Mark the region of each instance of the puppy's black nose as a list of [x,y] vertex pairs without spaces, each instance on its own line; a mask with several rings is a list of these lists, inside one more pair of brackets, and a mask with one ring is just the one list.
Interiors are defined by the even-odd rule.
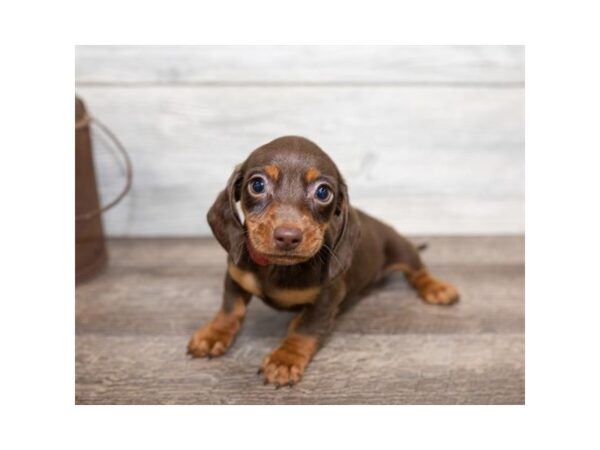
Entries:
[[288,226],[277,226],[274,231],[274,238],[276,246],[281,250],[293,250],[299,245],[302,240],[302,232],[299,228]]

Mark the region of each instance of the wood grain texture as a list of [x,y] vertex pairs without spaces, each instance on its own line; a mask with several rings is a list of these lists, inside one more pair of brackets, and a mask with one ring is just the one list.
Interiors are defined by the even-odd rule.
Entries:
[[181,347],[182,336],[147,336],[142,339],[126,336],[110,336],[84,335],[77,338],[77,366],[86,368],[78,373],[76,399],[77,404],[377,404],[523,404],[524,377],[523,372],[523,335],[493,335],[459,336],[449,335],[363,336],[338,333],[331,338],[326,346],[315,357],[301,383],[293,388],[276,390],[271,386],[264,386],[256,371],[262,358],[279,344],[280,338],[251,338],[240,336],[228,354],[220,359],[204,360],[189,360]]
[[[91,113],[106,121],[130,151],[135,170],[132,190],[124,202],[104,216],[107,233],[112,236],[175,236],[208,235],[209,231],[204,216],[217,194],[223,187],[235,165],[243,161],[251,150],[281,135],[298,134],[312,139],[325,149],[339,165],[349,184],[351,198],[354,204],[407,232],[437,234],[521,233],[524,229],[523,211],[524,205],[524,91],[520,88],[373,85],[369,86],[305,86],[145,87],[80,86],[77,91],[88,103]],[[107,152],[95,133],[95,155],[102,198],[107,201],[118,193],[124,183],[123,175],[113,154]]]
[[524,47],[518,46],[261,46],[76,46],[76,79],[79,86],[94,85],[202,84],[211,85],[242,84],[313,84],[344,83],[363,84],[384,83],[407,84],[475,84],[522,85],[524,81]]
[[522,237],[413,237],[414,242],[428,242],[430,247],[423,256],[434,273],[455,283],[463,294],[460,303],[453,307],[437,307],[421,302],[400,275],[392,275],[385,283],[375,288],[340,317],[333,335],[311,364],[302,383],[292,389],[275,390],[263,384],[255,373],[261,360],[283,337],[292,315],[272,310],[256,299],[252,301],[241,335],[226,356],[211,360],[189,360],[185,354],[187,341],[194,330],[213,315],[220,305],[222,278],[225,272],[225,255],[216,242],[209,239],[122,239],[109,241],[110,263],[107,270],[92,281],[79,285],[76,292],[76,404],[170,404],[174,403],[299,404],[399,403],[410,404],[524,404],[524,241]]

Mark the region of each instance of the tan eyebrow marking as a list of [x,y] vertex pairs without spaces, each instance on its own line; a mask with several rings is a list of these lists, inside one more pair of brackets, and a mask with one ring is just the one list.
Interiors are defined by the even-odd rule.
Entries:
[[321,174],[321,172],[317,169],[313,167],[312,166],[305,174],[305,179],[307,183],[309,183],[317,179]]
[[275,166],[273,165],[269,165],[264,168],[265,173],[270,177],[276,181],[278,180],[279,174],[279,169]]

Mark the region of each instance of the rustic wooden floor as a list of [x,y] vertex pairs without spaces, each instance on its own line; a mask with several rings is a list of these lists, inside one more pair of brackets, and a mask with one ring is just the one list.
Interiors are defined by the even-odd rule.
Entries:
[[210,319],[219,306],[226,254],[210,239],[130,239],[109,241],[110,264],[105,272],[91,281],[78,285],[76,292],[76,404],[394,404],[524,404],[524,240],[522,236],[498,237],[437,237],[413,238],[418,242],[427,241],[430,245],[423,257],[435,273],[455,283],[463,296],[460,303],[451,307],[430,306],[420,301],[399,274],[393,276],[338,319],[335,332],[310,365],[302,382],[293,388],[276,389],[264,385],[256,373],[260,361],[283,337],[291,314],[273,311],[257,299],[252,301],[243,330],[228,354],[215,360],[189,359],[186,355],[187,340],[197,327]]

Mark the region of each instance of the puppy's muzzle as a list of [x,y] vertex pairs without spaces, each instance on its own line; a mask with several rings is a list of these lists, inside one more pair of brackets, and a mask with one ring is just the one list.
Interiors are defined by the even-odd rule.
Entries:
[[303,234],[302,230],[296,227],[292,226],[287,226],[283,225],[275,228],[273,234],[275,245],[279,250],[285,251],[289,251],[293,250],[298,247],[301,242],[303,238]]

